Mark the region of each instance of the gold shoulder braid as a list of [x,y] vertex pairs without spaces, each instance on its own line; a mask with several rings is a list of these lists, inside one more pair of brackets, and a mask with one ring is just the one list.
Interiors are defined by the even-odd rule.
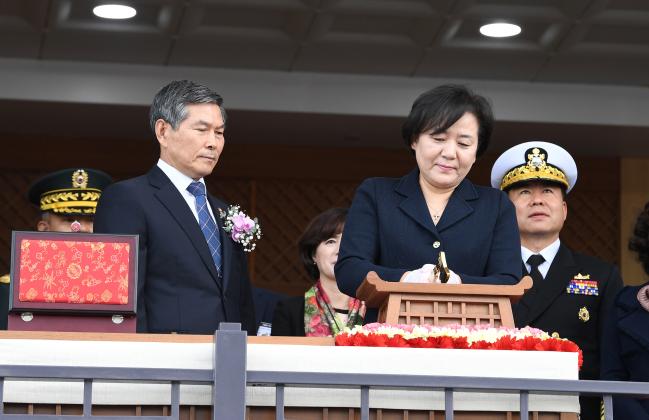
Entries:
[[526,151],[526,164],[511,169],[503,178],[500,187],[503,190],[516,183],[531,180],[545,180],[559,183],[568,188],[569,186],[566,175],[559,168],[547,163],[547,152],[543,149],[536,147]]

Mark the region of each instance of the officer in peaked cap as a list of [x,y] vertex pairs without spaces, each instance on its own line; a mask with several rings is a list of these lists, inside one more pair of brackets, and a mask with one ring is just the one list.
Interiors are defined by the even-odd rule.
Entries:
[[33,183],[28,192],[28,199],[41,209],[41,217],[37,224],[37,231],[76,232],[93,232],[93,220],[97,203],[102,191],[111,181],[111,177],[102,171],[86,168],[71,168],[58,171],[47,175]]
[[[111,177],[102,171],[86,168],[70,168],[51,173],[41,178],[32,184],[28,191],[27,198],[41,210],[41,214],[36,226],[38,231],[68,232],[80,232],[91,233],[93,229],[93,220],[96,206],[102,191],[111,181]],[[0,330],[6,329],[9,298],[9,275],[0,276]]]
[[523,143],[515,146],[503,153],[495,162],[491,174],[491,183],[493,187],[506,191],[516,184],[527,183],[535,181],[551,184],[555,184],[563,189],[568,193],[574,186],[577,180],[577,169],[575,161],[565,149],[552,143],[537,141]]
[[[534,280],[534,285],[525,294],[513,309],[516,326],[521,327],[528,325],[571,340],[583,350],[583,365],[579,375],[581,379],[599,379],[601,327],[610,310],[617,292],[622,286],[622,280],[616,267],[597,258],[574,252],[562,243],[559,236],[567,216],[566,196],[573,188],[577,179],[577,167],[573,158],[566,150],[556,144],[540,141],[532,141],[517,145],[504,152],[495,162],[491,174],[491,186],[505,191],[515,206],[521,241],[521,254],[524,274],[529,274]],[[580,398],[581,420],[599,420],[599,398]]]

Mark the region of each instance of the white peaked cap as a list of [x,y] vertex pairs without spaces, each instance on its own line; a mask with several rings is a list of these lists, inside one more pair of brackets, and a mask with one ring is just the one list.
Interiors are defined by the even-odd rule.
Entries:
[[555,144],[543,141],[529,141],[512,147],[499,156],[492,168],[491,175],[491,183],[492,187],[504,190],[518,183],[534,181],[545,181],[557,183],[564,186],[568,193],[574,186],[577,179],[577,166],[571,155],[563,148]]

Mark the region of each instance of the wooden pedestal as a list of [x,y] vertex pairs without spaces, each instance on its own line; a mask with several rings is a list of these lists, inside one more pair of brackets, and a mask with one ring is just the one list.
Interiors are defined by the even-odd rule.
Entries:
[[370,272],[357,291],[357,297],[365,301],[368,307],[379,307],[379,322],[391,324],[444,325],[454,324],[469,325],[486,324],[496,327],[514,327],[514,321],[510,302],[516,302],[532,284],[532,277],[526,276],[517,285],[449,284],[419,284],[382,281],[375,272]]

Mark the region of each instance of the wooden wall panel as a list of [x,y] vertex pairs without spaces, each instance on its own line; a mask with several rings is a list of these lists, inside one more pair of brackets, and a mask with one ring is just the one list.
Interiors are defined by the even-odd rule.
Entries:
[[2,205],[0,208],[0,275],[9,273],[11,253],[11,234],[12,230],[34,230],[38,217],[38,212],[36,208],[30,205],[25,196],[28,187],[33,180],[40,176],[39,172],[26,171],[10,171],[4,170],[0,172],[0,201]]
[[357,182],[333,181],[323,181],[275,180],[273,181],[259,181],[258,186],[257,213],[259,218],[264,221],[265,231],[265,238],[260,244],[258,251],[255,256],[255,283],[259,286],[276,290],[285,293],[294,293],[307,288],[310,282],[298,257],[297,241],[310,220],[319,213],[331,207],[349,207]]
[[628,249],[628,242],[633,230],[638,216],[649,199],[649,159],[634,159],[628,158],[622,160],[620,186],[621,195],[620,218],[620,232],[621,268],[623,278],[626,284],[641,284],[647,281],[648,275],[638,260],[638,255]]
[[563,241],[575,250],[583,253],[597,256],[611,263],[620,264],[620,194],[619,190],[620,178],[620,162],[618,158],[598,159],[577,159],[579,174],[576,186],[568,195],[568,217],[561,236]]
[[568,196],[568,217],[561,235],[562,241],[575,250],[587,254],[598,256],[606,261],[619,264],[620,258],[619,223],[619,201],[617,193],[608,191],[591,192],[585,191],[576,191]]
[[[250,214],[260,219],[264,236],[250,258],[251,277],[255,285],[289,294],[301,294],[310,282],[297,258],[296,241],[310,219],[328,207],[348,207],[359,182],[368,176],[402,176],[415,165],[412,157],[407,150],[317,148],[274,145],[246,145],[228,144],[214,173],[207,180],[209,190],[229,202],[238,204]],[[11,230],[29,230],[34,228],[37,211],[26,200],[25,193],[30,182],[48,171],[81,164],[105,170],[118,180],[145,173],[156,160],[155,144],[148,141],[86,141],[37,138],[11,142],[0,136],[5,152],[0,158],[0,197],[5,204],[0,209],[0,272],[8,273],[10,248],[9,243]],[[578,159],[580,170],[577,187],[569,196],[569,217],[562,236],[565,242],[576,249],[615,262],[619,261],[620,248],[619,219],[619,164],[617,159],[584,159]],[[490,169],[496,156],[487,156],[478,160],[470,175],[473,182],[488,185]],[[25,143],[30,149],[47,151],[32,156],[24,152]]]

